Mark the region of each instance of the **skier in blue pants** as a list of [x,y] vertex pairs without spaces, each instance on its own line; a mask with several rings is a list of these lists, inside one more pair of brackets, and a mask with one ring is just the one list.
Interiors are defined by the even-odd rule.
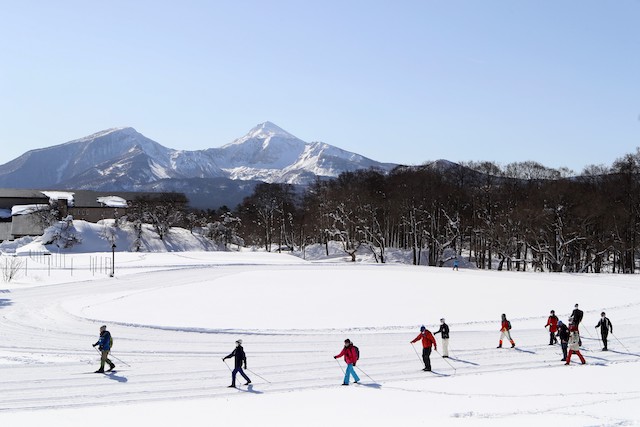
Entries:
[[358,359],[358,353],[357,346],[356,348],[348,338],[344,342],[344,347],[340,354],[334,356],[334,359],[344,356],[345,362],[347,364],[347,368],[345,374],[344,380],[342,385],[349,385],[350,376],[354,377],[354,382],[357,383],[361,380],[360,379],[355,371],[354,367]]

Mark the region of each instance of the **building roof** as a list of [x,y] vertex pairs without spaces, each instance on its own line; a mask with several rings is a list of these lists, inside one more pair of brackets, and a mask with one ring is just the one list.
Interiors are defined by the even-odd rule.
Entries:
[[[79,190],[69,190],[65,191],[61,190],[6,189],[0,188],[0,200],[5,199],[13,199],[13,204],[32,204],[36,203],[33,199],[41,199],[45,204],[52,198],[55,200],[68,198],[64,196],[73,197],[69,201],[70,206],[76,207],[76,208],[122,207],[122,201],[131,201],[141,197],[155,198],[168,193],[148,192],[105,191]],[[24,203],[19,203],[19,199],[30,200]],[[11,207],[3,206],[0,202],[0,207],[9,208]]]

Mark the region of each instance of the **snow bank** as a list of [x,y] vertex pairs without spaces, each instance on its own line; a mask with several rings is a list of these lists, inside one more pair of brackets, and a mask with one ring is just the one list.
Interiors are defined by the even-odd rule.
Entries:
[[[46,229],[42,236],[17,240],[13,242],[3,242],[0,246],[0,251],[7,251],[10,247],[15,253],[22,254],[38,252],[65,253],[69,254],[111,252],[113,243],[116,243],[115,252],[129,251],[138,252],[178,252],[220,250],[217,244],[202,236],[193,234],[187,230],[176,227],[171,228],[162,241],[149,224],[143,224],[142,234],[139,240],[135,230],[127,224],[116,227],[113,220],[104,220],[97,223],[92,223],[80,220],[73,220],[68,226],[64,221]],[[75,239],[75,243],[67,244],[68,239]]]

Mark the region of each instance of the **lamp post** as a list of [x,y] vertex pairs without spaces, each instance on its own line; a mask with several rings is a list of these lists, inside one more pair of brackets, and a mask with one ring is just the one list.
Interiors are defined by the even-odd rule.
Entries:
[[110,277],[114,277],[115,263],[115,250],[116,246],[114,242],[111,247],[112,249],[112,265]]

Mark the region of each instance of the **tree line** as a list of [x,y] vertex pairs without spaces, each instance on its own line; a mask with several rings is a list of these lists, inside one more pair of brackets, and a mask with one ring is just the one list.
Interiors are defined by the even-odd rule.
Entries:
[[472,162],[461,164],[442,162],[409,167],[399,167],[388,174],[367,170],[343,173],[335,179],[319,180],[301,192],[286,184],[261,184],[232,214],[238,221],[237,231],[248,245],[263,245],[266,250],[291,250],[313,244],[327,245],[332,241],[338,242],[354,262],[357,254],[368,250],[378,262],[385,263],[387,248],[411,250],[414,264],[442,265],[455,257],[464,257],[479,268],[516,271],[589,272],[635,273],[636,269],[640,215],[640,148],[635,153],[626,155],[614,162],[612,166],[589,165],[577,176],[566,168],[552,169],[535,162],[517,162],[502,167],[492,162]]
[[304,189],[286,184],[258,184],[251,195],[233,210],[226,207],[206,211],[189,209],[187,198],[183,194],[169,193],[133,200],[122,220],[142,231],[141,223],[151,223],[162,240],[173,225],[197,230],[224,246],[262,246],[268,251],[302,250],[310,244],[323,244],[328,255],[330,242],[336,242],[354,262],[358,254],[371,253],[380,264],[387,261],[386,252],[390,247],[410,251],[414,265],[441,266],[455,258],[464,258],[479,268],[515,271],[589,272],[635,273],[637,267],[640,214],[640,148],[634,153],[619,158],[611,166],[589,165],[578,175],[565,168],[552,169],[535,162],[517,162],[502,166],[489,162],[470,162],[459,164],[442,161],[416,166],[401,166],[386,174],[373,170],[346,172],[334,179],[319,180]]

